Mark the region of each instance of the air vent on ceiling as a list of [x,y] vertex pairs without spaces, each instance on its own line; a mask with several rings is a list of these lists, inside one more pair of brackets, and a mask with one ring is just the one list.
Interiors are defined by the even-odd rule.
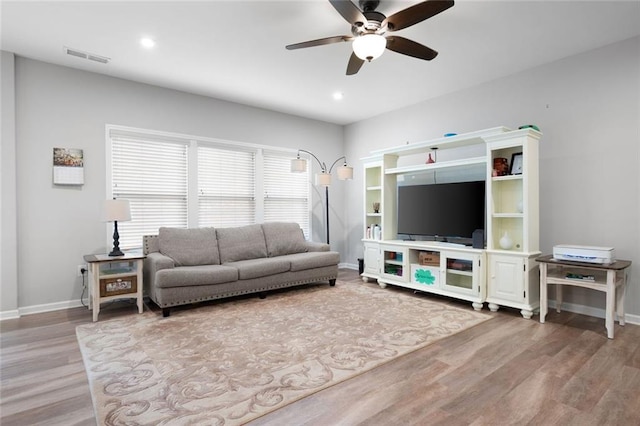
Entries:
[[65,53],[69,55],[101,63],[106,65],[110,60],[110,58],[86,52],[81,51],[77,49],[73,49],[65,46],[64,49]]

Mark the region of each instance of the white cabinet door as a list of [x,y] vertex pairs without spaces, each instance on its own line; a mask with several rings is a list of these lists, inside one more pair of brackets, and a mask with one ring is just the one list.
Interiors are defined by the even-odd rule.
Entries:
[[479,274],[480,267],[479,263],[480,257],[479,255],[463,253],[454,253],[443,251],[441,253],[441,276],[442,288],[455,293],[473,296],[480,296],[481,292]]
[[388,279],[392,282],[408,283],[410,276],[410,269],[408,266],[408,260],[407,256],[409,248],[384,245],[380,245],[380,249],[381,269],[380,274],[383,279]]
[[523,257],[491,254],[489,258],[488,299],[495,304],[501,301],[507,301],[523,303],[525,299],[524,288],[524,278],[525,263]]
[[380,272],[379,265],[380,251],[378,243],[366,242],[364,244],[364,273],[369,276],[378,276]]

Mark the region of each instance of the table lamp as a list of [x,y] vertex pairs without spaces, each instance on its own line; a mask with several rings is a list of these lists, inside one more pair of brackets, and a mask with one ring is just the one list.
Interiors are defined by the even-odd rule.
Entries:
[[118,221],[130,221],[131,219],[129,200],[121,199],[113,199],[111,200],[106,200],[105,202],[106,222],[114,222],[113,245],[113,250],[107,255],[112,256],[122,256],[125,254],[119,249]]

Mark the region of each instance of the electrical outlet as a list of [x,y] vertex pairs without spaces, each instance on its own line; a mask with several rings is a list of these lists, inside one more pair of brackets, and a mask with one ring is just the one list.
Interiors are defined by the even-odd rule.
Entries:
[[78,265],[77,268],[77,276],[80,277],[83,275],[83,269],[86,273],[87,269],[87,265]]

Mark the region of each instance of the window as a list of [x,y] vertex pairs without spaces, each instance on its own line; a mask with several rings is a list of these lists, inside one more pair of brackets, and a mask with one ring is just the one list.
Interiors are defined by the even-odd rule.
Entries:
[[237,151],[206,146],[198,146],[198,226],[203,227],[207,226],[224,227],[240,226],[255,223],[256,213],[255,186],[255,152]]
[[187,227],[187,145],[171,142],[148,141],[114,138],[112,142],[112,197],[129,199],[132,220],[119,223],[120,247],[124,249],[142,246],[142,235],[155,234],[160,226]]
[[[132,221],[118,223],[121,249],[133,249],[142,247],[142,235],[157,235],[159,227],[231,227],[271,221],[293,221],[299,223],[306,237],[310,235],[309,173],[290,173],[290,160],[295,157],[293,151],[232,142],[182,136],[150,131],[134,130],[108,125],[107,170],[112,197],[130,199]],[[111,233],[107,244],[111,244]]]

